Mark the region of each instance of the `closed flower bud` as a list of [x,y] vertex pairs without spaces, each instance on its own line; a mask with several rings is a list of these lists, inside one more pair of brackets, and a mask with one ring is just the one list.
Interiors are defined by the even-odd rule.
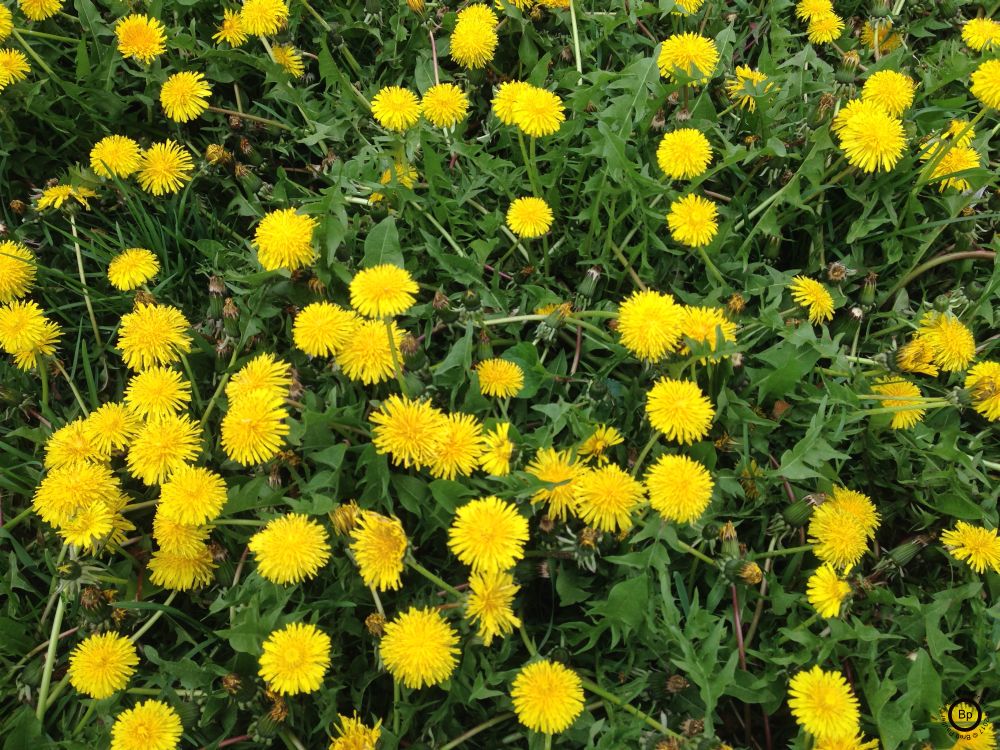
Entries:
[[481,306],[481,302],[479,294],[474,290],[471,289],[466,291],[463,296],[462,303],[464,307],[467,311],[474,311],[479,310]]
[[242,118],[237,115],[230,115],[228,119],[229,125],[231,129],[235,130],[239,130],[242,126],[243,122]]
[[838,283],[844,280],[849,275],[850,271],[844,263],[837,261],[835,261],[828,264],[827,269],[827,277],[831,282]]
[[365,618],[365,626],[369,634],[377,638],[381,638],[384,634],[386,621],[384,616],[378,613],[372,613]]
[[865,278],[861,295],[861,301],[863,305],[868,306],[874,304],[876,295],[877,274],[871,271]]
[[23,201],[16,199],[9,201],[9,206],[13,213],[17,215],[22,215],[26,212],[27,208],[27,204]]
[[690,686],[690,682],[686,678],[678,674],[671,675],[666,684],[667,691],[672,694],[676,694],[684,690]]
[[743,312],[746,306],[746,301],[742,294],[737,293],[733,293],[727,301],[727,310],[731,316],[736,316]]
[[687,719],[681,723],[681,729],[685,736],[692,737],[699,735],[704,731],[704,721],[697,719]]
[[222,314],[225,330],[228,335],[235,337],[239,335],[239,326],[238,322],[240,314],[239,309],[232,298],[226,298],[223,307]]
[[579,537],[579,543],[581,547],[589,549],[595,548],[599,534],[597,530],[591,527],[586,527],[581,530]]
[[597,288],[597,285],[601,277],[601,272],[599,268],[595,267],[591,267],[586,273],[579,287],[578,292],[581,297],[588,301],[593,298]]
[[763,575],[762,571],[757,562],[745,562],[739,574],[742,581],[748,585],[757,585],[761,583]]
[[811,516],[813,507],[806,499],[799,500],[785,508],[782,513],[782,516],[789,525],[795,527],[800,527],[805,525]]
[[339,506],[328,514],[337,534],[347,536],[357,525],[360,512],[359,505],[352,499],[351,501],[337,505]]
[[406,0],[407,5],[412,12],[417,13],[423,13],[425,8],[425,4],[424,0]]
[[857,69],[860,63],[860,56],[855,50],[851,50],[844,53],[841,59],[841,62],[844,69],[852,72]]

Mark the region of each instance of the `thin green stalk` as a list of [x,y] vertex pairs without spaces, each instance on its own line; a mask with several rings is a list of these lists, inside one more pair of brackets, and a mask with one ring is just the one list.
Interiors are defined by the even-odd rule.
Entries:
[[211,521],[211,525],[248,526],[264,526],[268,522],[258,519],[243,519],[231,518],[229,519],[218,519]]
[[79,39],[74,39],[72,38],[21,27],[17,27],[15,31],[21,34],[54,41],[58,41],[75,44],[79,43]]
[[1000,463],[995,462],[984,459],[980,459],[980,463],[985,467],[989,469],[996,471],[1000,471]]
[[968,259],[996,260],[996,253],[988,250],[977,250],[952,253],[935,257],[919,265],[899,280],[886,295],[887,299],[891,299],[896,293],[907,286],[914,280],[927,271],[946,263]]
[[537,656],[537,650],[534,644],[529,637],[523,624],[523,618],[522,616],[518,629],[521,639],[529,653],[533,656]]
[[234,351],[226,367],[226,370],[215,390],[211,396],[200,420],[200,424],[203,428],[217,401],[231,377],[231,371],[238,357],[241,346],[234,346]]
[[437,750],[452,750],[478,734],[492,727],[516,717],[513,712],[507,712],[496,716],[468,730],[454,739],[441,746]]
[[94,712],[97,704],[97,701],[90,701],[86,711],[73,730],[71,737],[76,737],[87,723]]
[[535,173],[525,143],[523,133],[518,129],[518,140],[521,153],[533,192],[536,197],[542,197],[541,190],[536,180]]
[[598,696],[640,719],[650,727],[661,733],[677,739],[681,739],[681,735],[675,732],[665,725],[604,689],[596,683],[586,678],[581,678],[581,682],[584,689]]
[[403,373],[395,340],[392,319],[389,317],[385,317],[384,322],[386,329],[392,361],[394,374],[399,385],[403,396],[408,398],[409,394],[406,381]]
[[677,540],[677,545],[684,551],[702,561],[710,565],[715,566],[716,564],[715,560],[693,547],[680,540]]
[[577,325],[605,339],[610,341],[611,339],[610,335],[605,331],[574,316],[567,316],[564,320],[568,323]]
[[47,362],[43,360],[37,364],[41,383],[41,388],[40,405],[43,416],[47,418],[51,416],[51,411],[49,405],[49,383],[47,367]]
[[443,590],[448,592],[457,597],[462,597],[463,595],[459,590],[428,570],[413,559],[409,558],[406,563],[416,572],[423,576]]
[[[161,609],[154,612],[152,616],[146,621],[141,628],[128,638],[133,643],[137,643],[140,638],[154,625],[163,614],[165,610]],[[164,608],[168,607],[176,597],[179,591],[173,589],[163,603]]]
[[218,113],[236,117],[272,126],[287,131],[293,132],[294,128],[275,120],[248,114],[229,109],[213,106],[209,106],[206,110]]
[[15,28],[11,32],[13,36],[38,65],[42,70],[46,72],[48,76],[57,80],[61,80],[34,50],[21,35],[19,29]]
[[447,230],[439,223],[434,218],[430,213],[422,209],[418,209],[423,216],[434,226],[457,254],[461,257],[467,257],[466,253],[458,244]]
[[302,4],[313,17],[318,21],[325,31],[329,32],[332,30],[329,24],[312,6],[307,0],[301,0]]
[[1,528],[4,530],[9,532],[31,515],[33,509],[29,506],[11,519],[3,524]]
[[764,559],[781,556],[796,554],[809,551],[813,549],[812,543],[800,546],[780,549],[750,555],[749,559],[754,561]]
[[400,699],[401,698],[399,684],[397,680],[393,678],[393,696],[392,719],[392,725],[393,735],[398,738],[399,734],[399,721],[400,713],[399,709]]
[[385,611],[383,605],[376,589],[374,586],[369,586],[369,589],[373,598],[374,603],[379,614],[381,616],[385,619]]
[[201,409],[203,408],[203,401],[194,374],[187,357],[185,353],[180,353],[181,362],[190,382],[192,393],[193,394],[196,408]]
[[583,72],[581,51],[575,6],[575,0],[570,0],[569,4],[572,36],[574,47],[574,51],[576,67],[580,77],[577,85],[582,85],[583,81]]
[[711,260],[710,260],[704,247],[700,246],[696,248],[706,267],[715,280],[720,284],[724,284],[724,278],[719,270]]
[[83,264],[82,253],[79,241],[77,228],[75,218],[75,214],[70,213],[70,225],[74,243],[74,247],[78,272],[83,291],[84,299],[85,303],[94,333],[96,345],[101,348],[103,345],[88,289]]
[[57,593],[57,605],[50,633],[49,642],[40,685],[36,710],[36,717],[41,725],[45,715],[58,643],[58,637],[62,624],[65,612],[65,600],[61,593]]
[[85,402],[66,370],[59,360],[54,358],[53,361],[57,369],[66,381],[83,413],[85,415],[89,414],[89,411]]
[[552,741],[553,735],[549,733],[544,735],[544,750],[551,750],[552,746]]
[[127,505],[122,509],[122,513],[144,509],[157,505],[158,500],[150,500],[148,501],[144,501]]
[[632,473],[633,477],[637,476],[645,458],[654,446],[659,441],[659,433],[654,431],[652,435],[640,452],[633,466]]
[[533,321],[543,321],[548,319],[549,315],[544,315],[532,314],[530,315],[524,315],[512,316],[481,320],[484,326],[499,325],[511,323]]

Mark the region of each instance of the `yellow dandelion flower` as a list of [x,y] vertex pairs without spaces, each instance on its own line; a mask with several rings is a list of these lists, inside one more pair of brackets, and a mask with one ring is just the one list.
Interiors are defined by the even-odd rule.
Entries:
[[62,0],[18,0],[18,6],[27,18],[33,21],[40,21],[55,15],[62,7]]
[[272,49],[272,53],[275,61],[282,69],[290,75],[296,78],[303,76],[305,72],[305,67],[301,53],[295,49],[293,45],[275,45]]
[[[395,179],[398,184],[408,189],[413,189],[419,177],[419,173],[411,166],[405,163],[399,161],[395,161],[392,168],[384,170],[379,180],[380,184],[385,185],[390,185]],[[374,203],[382,200],[385,196],[379,192],[375,192],[370,196],[369,201]]]
[[84,422],[84,426],[88,436],[92,442],[103,455],[110,455],[112,450],[122,450],[128,445],[141,426],[140,417],[124,403],[108,402],[91,412]]
[[102,450],[101,444],[94,439],[92,432],[88,430],[86,420],[78,418],[58,429],[49,437],[45,444],[44,465],[47,469],[83,461],[103,462],[109,459],[109,452]]
[[103,502],[96,502],[79,508],[73,517],[58,527],[58,532],[67,544],[74,545],[93,552],[104,539],[112,532],[114,525],[114,515],[111,509]]
[[829,618],[837,617],[840,613],[843,601],[851,592],[851,585],[841,578],[834,567],[829,564],[825,564],[815,571],[810,577],[807,584],[807,598],[809,602],[816,610],[820,617]]
[[[51,321],[43,319],[39,330],[35,331],[26,339],[27,343],[25,347],[14,351],[6,350],[13,355],[15,366],[22,370],[29,370],[39,365],[38,358],[44,356],[51,356],[55,351],[57,342],[61,334],[61,329],[59,325]],[[0,308],[0,321],[4,321],[7,317]],[[0,338],[4,338],[4,334],[0,333]],[[1,328],[4,322],[0,322]]]
[[289,428],[286,422],[289,416],[288,412],[282,405],[283,398],[264,391],[255,391],[230,402],[229,410],[223,418],[221,426],[222,447],[229,458],[245,466],[264,463],[274,457],[281,449]]
[[174,750],[178,747],[182,732],[182,723],[176,711],[166,703],[150,699],[142,702],[118,715],[111,729],[111,743],[110,750]]
[[404,396],[391,395],[372,413],[370,420],[374,426],[372,433],[372,441],[378,454],[389,454],[396,466],[420,469],[431,464],[434,459],[439,434],[447,424],[447,417],[427,401],[411,400]]
[[352,280],[350,286],[351,304],[359,312],[369,318],[384,318],[404,314],[415,302],[415,295],[420,289],[410,274],[403,268],[390,264],[383,264],[359,271]]
[[818,740],[815,745],[815,750],[878,750],[879,744],[878,740],[866,741],[861,733],[856,736],[850,735],[842,737],[832,738],[825,740]]
[[902,379],[889,377],[879,379],[872,387],[873,393],[887,397],[878,402],[881,408],[898,409],[893,415],[890,423],[891,429],[910,429],[922,420],[926,412],[921,406],[921,393],[919,387],[912,383]]
[[162,551],[173,554],[189,557],[195,556],[205,544],[208,537],[208,531],[207,527],[179,523],[158,512],[154,515],[153,530],[153,537]]
[[874,538],[874,532],[878,526],[880,517],[868,495],[839,486],[835,486],[826,504],[837,508],[839,512],[848,514],[860,524],[869,538]]
[[537,490],[532,497],[532,503],[548,502],[546,514],[552,519],[565,520],[568,513],[576,511],[576,485],[585,468],[581,465],[565,451],[557,451],[552,448],[544,448],[539,450],[525,471],[539,481],[553,486]]
[[885,113],[884,108],[877,102],[870,100],[864,100],[859,98],[848,101],[837,113],[834,117],[831,123],[831,131],[839,136],[845,129],[850,122],[857,116],[863,113]]
[[[681,329],[682,337],[701,345],[707,345],[713,352],[717,350],[720,337],[725,342],[736,343],[736,326],[726,317],[724,308],[714,307],[706,307],[684,306],[682,310]],[[690,353],[690,349],[686,344],[680,349],[680,353],[685,355]],[[709,357],[708,361],[719,362],[719,357]],[[703,358],[699,361],[704,364],[707,359]]]
[[880,106],[872,106],[858,110],[847,119],[839,133],[840,143],[849,163],[867,173],[878,171],[889,171],[897,164],[905,149],[906,141],[904,129],[901,121],[887,112]]
[[815,545],[814,552],[821,561],[829,563],[839,569],[849,571],[862,557],[868,546],[868,537],[865,526],[857,517],[828,501],[817,508],[811,517],[808,530],[810,543]]
[[656,156],[660,168],[666,176],[675,179],[690,179],[704,174],[712,160],[712,150],[708,140],[702,132],[692,128],[682,128],[664,135],[657,149]]
[[141,150],[137,142],[125,136],[117,135],[111,135],[100,140],[92,148],[90,154],[90,163],[92,171],[99,176],[110,179],[114,176],[122,178],[128,177],[139,169],[140,163]]
[[307,623],[292,623],[282,628],[271,632],[262,645],[259,674],[265,681],[270,689],[280,694],[291,695],[314,692],[320,688],[325,674],[330,665],[331,639],[315,626]]
[[522,624],[521,620],[515,616],[512,606],[514,598],[519,589],[515,583],[511,573],[498,570],[492,571],[473,571],[469,581],[469,594],[466,604],[466,613],[470,621],[476,624],[478,634],[485,646],[490,646],[495,637],[505,637]]
[[884,19],[878,26],[874,26],[870,21],[866,21],[862,30],[861,38],[862,44],[873,50],[878,49],[881,54],[885,54],[901,46],[903,40],[900,34],[893,31],[892,20]]
[[293,325],[293,339],[295,346],[310,356],[325,356],[337,354],[349,339],[357,326],[357,317],[355,313],[328,302],[316,302],[308,305],[296,315]]
[[804,21],[808,21],[817,16],[828,14],[833,12],[833,6],[831,0],[799,0],[796,5],[795,10],[795,14],[798,19]]
[[282,0],[245,0],[240,11],[240,18],[244,29],[247,34],[257,36],[271,36],[286,26],[289,14],[289,6]]
[[744,65],[736,66],[734,78],[727,79],[726,88],[728,94],[741,108],[755,113],[757,105],[757,99],[775,90],[774,84],[768,81],[768,76],[762,72]]
[[510,424],[506,422],[501,422],[492,430],[483,434],[483,452],[479,460],[481,469],[490,476],[507,476],[511,469],[511,457],[513,453],[514,446],[509,437]]
[[682,308],[676,303],[671,295],[650,290],[635,292],[620,305],[618,320],[618,332],[621,338],[621,343],[635,356],[643,360],[654,361],[661,359],[676,348],[681,335]]
[[421,112],[420,101],[414,93],[407,89],[397,86],[388,86],[379,90],[371,102],[372,115],[378,123],[387,129],[395,131],[403,131],[408,129],[418,122]]
[[702,6],[705,0],[675,0],[675,8],[674,13],[678,13],[677,9],[680,9],[681,13],[679,14],[695,14]]
[[442,83],[430,87],[424,94],[421,103],[421,111],[425,118],[433,125],[440,128],[449,128],[455,126],[467,116],[469,104],[468,97],[459,87],[451,83]]
[[675,380],[665,377],[659,379],[650,390],[647,398],[646,411],[653,428],[662,433],[670,440],[683,444],[690,444],[705,437],[708,433],[715,414],[712,404],[704,395],[696,383],[689,381]]
[[6,49],[0,50],[0,91],[8,85],[12,83],[26,79],[27,74],[30,70],[30,66],[26,57],[20,50]]
[[1000,60],[992,59],[982,63],[971,75],[971,93],[985,105],[993,109],[1000,109]]
[[109,263],[107,275],[112,286],[121,291],[126,291],[134,289],[144,284],[155,276],[159,271],[159,262],[156,256],[149,250],[142,248],[130,248],[115,256]]
[[193,158],[189,151],[168,138],[165,142],[152,144],[141,156],[139,173],[137,178],[142,189],[154,195],[162,195],[179,191],[183,185],[192,180]]
[[270,353],[263,353],[258,355],[245,365],[232,377],[225,390],[226,395],[231,401],[239,399],[251,393],[263,392],[282,399],[287,397],[291,381],[290,366]]
[[70,665],[68,673],[70,684],[78,691],[96,699],[102,699],[112,695],[126,686],[139,661],[135,647],[130,640],[117,634],[117,633],[92,634],[75,647],[69,657]]
[[491,102],[492,111],[501,123],[508,126],[515,124],[514,111],[514,106],[521,94],[533,88],[531,84],[521,81],[510,81],[499,85]]
[[14,301],[0,307],[0,346],[6,352],[15,356],[16,364],[23,369],[33,367],[36,354],[51,354],[54,350],[54,342],[60,331],[57,325],[47,320],[39,306],[34,301]]
[[37,202],[37,208],[42,211],[51,208],[61,208],[71,198],[84,207],[89,207],[89,199],[96,196],[95,192],[87,188],[69,185],[56,185],[42,190]]
[[991,421],[1000,421],[1000,363],[989,361],[984,361],[974,365],[966,372],[964,387],[969,392],[971,403],[974,409]]
[[807,30],[807,35],[811,44],[819,44],[830,43],[839,38],[844,29],[845,25],[843,19],[833,12],[826,13],[814,16],[810,19]]
[[801,671],[792,678],[789,684],[789,707],[798,725],[821,741],[856,734],[859,722],[859,704],[841,673],[835,671],[825,672],[816,665],[810,671]]
[[511,696],[515,712],[520,723],[533,731],[548,734],[559,733],[569,728],[583,711],[584,697],[581,680],[576,673],[559,663],[547,660],[542,660],[528,665],[521,669],[512,684]]
[[657,62],[661,77],[677,82],[706,84],[713,75],[719,59],[719,53],[714,41],[709,38],[692,32],[671,35],[662,43]]
[[659,513],[664,519],[681,523],[692,523],[698,520],[707,508],[711,500],[714,484],[712,477],[704,465],[686,456],[663,454],[647,472],[644,479],[651,507]]
[[792,299],[801,307],[807,310],[810,322],[818,325],[833,318],[834,306],[833,298],[823,284],[807,277],[801,276],[795,276],[788,287],[791,292]]
[[939,369],[934,363],[934,349],[927,338],[917,335],[909,342],[897,350],[895,359],[896,365],[903,372],[914,372],[934,376],[938,375]]
[[360,574],[365,584],[380,591],[397,590],[401,587],[401,575],[404,569],[404,557],[408,542],[402,526],[398,519],[390,518],[368,510],[362,510],[355,526],[351,531],[352,541],[350,547],[358,565]]
[[958,175],[968,170],[981,168],[980,155],[972,148],[955,145],[946,152],[939,160],[932,172],[929,180],[940,180],[939,190],[942,192],[950,187],[960,191],[967,191],[971,189],[971,185],[967,179]]
[[643,485],[634,479],[626,472],[616,465],[609,465],[594,469],[589,469],[583,472],[575,483],[576,491],[577,513],[582,520],[590,526],[605,532],[627,531],[632,525],[631,513],[643,498],[644,492]]
[[10,241],[1,241],[0,246],[0,303],[9,303],[26,295],[33,285],[35,280],[37,262],[34,255],[28,247],[18,242]]
[[500,358],[481,361],[476,368],[481,393],[486,396],[502,398],[515,397],[524,386],[524,373],[519,365]]
[[218,517],[227,499],[226,483],[220,475],[206,468],[184,465],[174,470],[166,481],[161,485],[160,496],[157,506],[157,517],[162,517],[179,524],[192,525],[204,524]]
[[239,47],[247,41],[248,37],[241,14],[237,11],[225,8],[222,22],[215,33],[212,38],[216,44],[227,43],[232,47]]
[[329,750],[375,750],[381,735],[380,722],[376,722],[375,726],[367,727],[355,714],[353,718],[338,714],[337,737],[332,740]]
[[32,506],[35,512],[46,522],[56,527],[68,524],[79,509],[99,503],[113,508],[121,494],[119,482],[107,466],[84,461],[54,468],[48,471],[34,492]]
[[511,204],[506,215],[506,223],[513,233],[522,238],[535,238],[544,235],[551,227],[553,220],[553,214],[551,209],[544,199],[536,197],[521,197],[514,200]]
[[904,113],[913,103],[916,86],[915,82],[908,76],[893,70],[884,70],[872,74],[864,84],[861,94],[863,100],[872,101],[880,105],[891,115],[898,117]]
[[392,340],[390,344],[390,332],[382,320],[357,320],[350,335],[338,353],[337,360],[347,378],[369,385],[392,379],[394,375],[393,347],[398,356],[404,333],[393,321],[390,327]]
[[316,576],[321,567],[329,560],[330,554],[327,531],[318,523],[301,514],[290,514],[272,520],[259,532],[252,536],[248,544],[249,549],[257,558],[259,572],[263,578],[278,584],[297,583]]
[[[955,742],[948,750],[996,750],[997,744],[994,724],[990,721],[985,721],[986,717],[984,713],[984,720],[974,732],[959,734]],[[970,716],[975,709],[967,703],[963,703],[965,710],[969,712],[966,716]]]
[[975,51],[988,51],[1000,45],[1000,24],[990,18],[975,18],[969,20],[963,25],[961,35],[963,40],[967,46]]
[[120,19],[115,26],[118,49],[124,57],[131,57],[147,65],[157,56],[163,53],[166,49],[166,35],[164,26],[159,20],[142,14],[133,14]]
[[556,94],[541,88],[532,87],[521,92],[513,102],[512,113],[515,125],[527,135],[535,138],[551,135],[557,132],[565,120],[565,110],[561,100]]
[[211,88],[203,74],[199,72],[184,71],[169,76],[162,86],[160,94],[160,102],[167,117],[177,122],[187,122],[200,116],[208,107],[208,98],[211,94]]
[[450,56],[460,66],[467,69],[477,69],[484,68],[493,60],[498,44],[498,36],[496,30],[497,18],[484,4],[470,6],[461,12],[450,39]]
[[191,350],[191,339],[187,331],[191,326],[179,309],[163,305],[150,305],[139,303],[133,312],[123,315],[119,329],[118,345],[125,363],[130,369],[140,370],[157,365],[165,365],[178,361],[181,355]]
[[148,564],[150,572],[150,581],[154,584],[170,590],[186,591],[201,587],[212,581],[215,564],[210,550],[207,545],[201,545],[196,554],[185,555],[159,550],[154,552]]
[[454,520],[450,526],[448,546],[460,561],[472,567],[473,571],[501,571],[511,568],[524,557],[524,545],[528,538],[528,521],[517,510],[515,506],[494,496],[490,496],[469,502],[457,509]]
[[411,689],[440,684],[450,677],[457,665],[458,635],[436,609],[412,607],[385,625],[385,632],[379,648],[382,659],[393,678]]
[[436,438],[429,470],[432,476],[451,480],[458,476],[470,476],[477,466],[484,448],[482,430],[482,424],[472,416],[467,414],[449,414]]
[[280,269],[295,270],[311,264],[315,257],[312,241],[317,222],[313,217],[297,213],[295,209],[289,208],[272,211],[263,217],[256,228],[253,242],[258,254],[258,260],[265,270],[272,271]]
[[695,194],[690,194],[671,203],[670,210],[666,218],[673,240],[692,247],[702,247],[708,245],[716,235],[718,230],[718,211],[715,203]]
[[621,434],[616,428],[603,424],[598,424],[591,435],[581,444],[577,451],[578,456],[586,460],[593,460],[600,466],[608,462],[607,450],[614,446],[622,444],[624,440]]
[[200,448],[200,426],[185,415],[168,414],[148,420],[135,436],[129,449],[127,464],[130,473],[148,485],[161,484],[171,472],[191,461],[198,455]]
[[13,13],[5,6],[0,6],[0,42],[5,41],[10,35],[13,29]]
[[926,342],[933,354],[933,361],[942,371],[949,372],[964,370],[975,357],[976,347],[972,332],[959,320],[949,313],[929,312],[921,319],[918,330],[918,336]]
[[958,521],[955,528],[943,532],[940,539],[953,557],[966,562],[975,572],[982,573],[988,568],[1000,574],[1000,540],[996,529],[989,529],[982,527],[977,527],[963,521]]
[[191,395],[191,386],[178,371],[165,367],[158,366],[148,368],[133,376],[129,381],[125,391],[124,400],[133,411],[144,417],[156,417],[179,412],[187,408]]

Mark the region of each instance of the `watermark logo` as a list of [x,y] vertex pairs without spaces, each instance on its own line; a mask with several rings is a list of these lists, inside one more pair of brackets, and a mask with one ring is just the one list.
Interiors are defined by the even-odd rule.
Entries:
[[992,736],[992,725],[986,713],[978,702],[970,695],[961,695],[941,712],[944,720],[947,724],[950,732],[963,740],[973,740],[988,734]]

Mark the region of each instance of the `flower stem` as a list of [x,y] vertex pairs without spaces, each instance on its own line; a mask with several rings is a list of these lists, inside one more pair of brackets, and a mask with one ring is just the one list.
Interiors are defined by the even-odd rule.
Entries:
[[59,77],[54,74],[52,70],[27,42],[22,36],[19,29],[14,28],[10,31],[14,37],[39,66],[44,71],[52,78],[60,81]]
[[423,576],[443,590],[448,592],[455,596],[460,597],[464,596],[459,590],[428,570],[413,559],[409,558],[406,563],[416,572]]
[[438,750],[452,750],[483,731],[504,722],[516,717],[513,712],[507,712],[496,716],[468,730],[454,739],[439,747]]
[[71,231],[74,241],[74,247],[78,272],[83,291],[84,299],[85,303],[94,333],[96,343],[99,347],[103,347],[102,341],[89,293],[88,285],[86,281],[81,250],[75,218],[75,214],[70,213],[70,223]]
[[408,398],[409,394],[406,382],[399,359],[399,355],[394,338],[392,320],[388,317],[383,319],[386,327],[388,340],[392,359],[394,373],[401,390],[402,395]]
[[715,567],[716,563],[715,560],[693,547],[678,539],[677,542],[677,546],[684,551],[704,562]]
[[38,363],[38,367],[41,384],[40,407],[43,415],[47,418],[52,417],[49,405],[49,381],[47,367],[47,362],[43,361]]
[[58,359],[53,359],[56,367],[60,374],[63,376],[72,392],[84,415],[89,414],[89,411],[80,393],[67,372],[61,363]]
[[49,642],[40,685],[36,710],[36,717],[40,724],[43,722],[46,710],[58,642],[58,638],[65,612],[65,600],[61,593],[57,593],[57,604],[50,634]]
[[302,4],[313,17],[318,21],[325,31],[329,32],[332,30],[330,25],[312,6],[307,0],[301,0]]
[[[164,613],[164,609],[159,609],[145,622],[141,628],[128,638],[132,643],[136,643],[158,620]],[[163,603],[164,608],[170,605],[177,595],[177,590],[172,590]]]
[[18,525],[31,515],[33,509],[29,506],[11,519],[2,524],[1,528],[8,532]]
[[604,689],[596,683],[586,678],[581,678],[581,682],[584,689],[598,696],[640,719],[649,726],[657,731],[674,738],[681,738],[681,736],[663,724]]
[[654,431],[652,435],[640,452],[633,466],[632,473],[633,478],[637,475],[644,460],[659,439],[659,433]]
[[209,106],[206,110],[231,116],[273,126],[290,132],[295,130],[291,127],[275,120],[248,114],[229,109],[213,106]]
[[18,27],[15,30],[21,34],[49,40],[76,44],[80,40],[44,32],[36,31],[32,29]]
[[232,518],[230,519],[218,519],[211,521],[211,525],[249,526],[264,526],[268,522],[257,519],[242,519]]
[[569,4],[572,36],[574,47],[574,51],[576,67],[580,77],[577,85],[582,85],[583,79],[582,59],[574,0],[570,0]]
[[765,559],[779,556],[790,555],[808,551],[813,548],[812,543],[800,546],[775,550],[770,550],[766,552],[754,554],[749,556],[749,560],[754,560]]
[[724,279],[720,271],[710,259],[704,247],[700,246],[696,248],[710,274],[714,277],[719,284],[724,284]]
[[521,153],[533,192],[536,197],[542,197],[542,193],[537,181],[534,169],[525,144],[523,133],[518,129],[518,139]]

